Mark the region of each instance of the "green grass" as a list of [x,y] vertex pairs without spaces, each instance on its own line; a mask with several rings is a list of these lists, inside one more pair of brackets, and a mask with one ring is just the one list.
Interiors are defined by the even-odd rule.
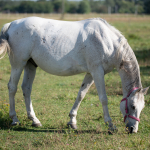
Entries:
[[[118,132],[111,135],[108,134],[107,127],[104,123],[104,121],[101,103],[99,101],[96,89],[93,84],[86,96],[82,102],[78,112],[77,120],[78,122],[78,130],[68,129],[66,124],[70,119],[68,115],[73,105],[85,74],[81,74],[69,77],[61,77],[50,75],[38,68],[34,82],[31,96],[35,112],[43,126],[39,128],[31,127],[32,122],[27,119],[26,110],[21,88],[22,76],[19,82],[18,89],[16,96],[16,110],[18,118],[21,122],[20,126],[11,127],[10,125],[11,121],[8,116],[8,110],[9,108],[7,103],[9,103],[8,96],[7,84],[9,80],[11,68],[9,62],[8,57],[6,57],[0,61],[0,133],[0,149],[77,149],[150,149],[150,126],[149,122],[150,106],[150,100],[149,93],[145,98],[145,107],[142,112],[140,117],[141,121],[139,125],[139,129],[137,134],[133,134],[131,135],[125,132],[125,127],[122,115],[119,109],[120,102],[122,98],[121,83],[120,78],[116,70],[106,75],[105,78],[107,95],[109,100],[109,105],[108,105],[110,114],[114,123],[118,127]],[[150,85],[150,67],[149,63],[150,51],[150,33],[149,35],[150,27],[150,21],[139,21],[133,21],[110,21],[112,25],[119,29],[125,36],[128,40],[129,43],[135,52],[141,69],[141,76],[143,87],[146,87]],[[11,20],[1,19],[0,22],[0,28],[5,23]]]

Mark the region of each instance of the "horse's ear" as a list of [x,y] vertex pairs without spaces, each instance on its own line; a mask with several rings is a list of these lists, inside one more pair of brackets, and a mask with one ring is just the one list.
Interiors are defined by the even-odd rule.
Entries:
[[145,95],[146,95],[149,88],[149,87],[145,88],[140,91]]

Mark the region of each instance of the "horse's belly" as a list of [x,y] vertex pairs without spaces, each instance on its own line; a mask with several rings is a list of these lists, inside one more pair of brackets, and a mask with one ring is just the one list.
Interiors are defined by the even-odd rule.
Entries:
[[82,56],[75,57],[77,56],[74,54],[70,56],[67,55],[62,57],[61,59],[57,59],[57,57],[55,57],[45,52],[41,52],[43,53],[36,53],[36,55],[34,55],[33,53],[32,58],[39,67],[43,70],[51,74],[61,76],[68,76],[77,74],[85,72],[88,72],[87,66],[85,62],[86,62]]
[[43,70],[51,74],[61,76],[68,76],[77,74],[85,72],[87,72],[87,71],[86,67],[78,65],[76,65],[72,63],[68,62],[70,61],[60,62],[45,61],[39,62],[41,61],[36,61],[35,59],[36,64]]

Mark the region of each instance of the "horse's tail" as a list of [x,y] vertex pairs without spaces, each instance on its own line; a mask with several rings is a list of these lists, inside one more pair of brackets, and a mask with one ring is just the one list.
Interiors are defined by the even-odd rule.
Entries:
[[7,32],[9,28],[11,23],[8,23],[4,25],[1,31],[0,38],[0,59],[2,59],[5,55],[7,51],[9,55],[10,53],[10,47],[8,41],[8,36]]

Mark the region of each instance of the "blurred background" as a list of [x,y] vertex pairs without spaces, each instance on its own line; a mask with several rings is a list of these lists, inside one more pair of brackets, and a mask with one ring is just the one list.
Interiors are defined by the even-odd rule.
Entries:
[[[82,102],[78,117],[79,130],[77,131],[66,130],[66,123],[68,120],[68,114],[74,102],[80,86],[84,77],[84,74],[80,74],[75,76],[65,77],[59,77],[47,74],[38,67],[36,77],[33,86],[32,95],[31,95],[36,114],[44,126],[37,129],[30,127],[31,121],[27,120],[24,100],[21,87],[21,83],[23,79],[23,74],[20,79],[17,92],[15,99],[16,101],[16,110],[18,118],[21,122],[21,126],[13,127],[10,125],[11,121],[9,117],[9,101],[7,84],[10,78],[11,68],[8,57],[7,55],[5,58],[0,60],[0,149],[31,149],[35,150],[40,149],[133,149],[150,149],[150,116],[150,90],[148,91],[148,95],[145,96],[145,107],[140,116],[141,121],[138,134],[131,136],[125,133],[123,119],[119,111],[120,100],[122,99],[122,87],[120,78],[118,73],[115,69],[110,73],[105,76],[105,85],[106,91],[109,101],[109,108],[113,121],[118,128],[118,133],[110,136],[107,133],[104,125],[102,107],[100,103],[99,103],[97,91],[94,84],[90,89],[87,95]],[[119,30],[124,35],[135,54],[139,64],[142,84],[144,88],[150,86],[150,5],[150,0],[27,0],[0,0],[0,30],[3,26],[3,25],[14,20],[31,16],[36,16],[45,18],[69,21],[76,21],[91,18],[99,17],[104,19]]]
[[61,13],[64,15],[66,13],[75,14],[79,14],[98,13],[112,14],[117,13],[136,14],[149,14],[150,12],[150,0],[0,0],[0,12],[5,13],[52,13],[56,14]]

